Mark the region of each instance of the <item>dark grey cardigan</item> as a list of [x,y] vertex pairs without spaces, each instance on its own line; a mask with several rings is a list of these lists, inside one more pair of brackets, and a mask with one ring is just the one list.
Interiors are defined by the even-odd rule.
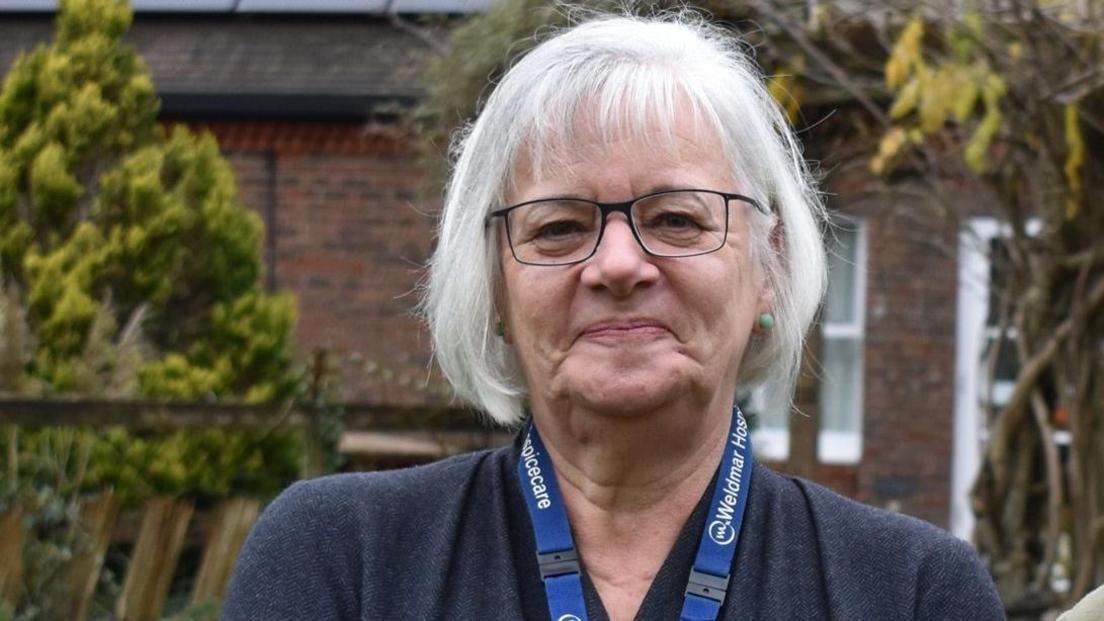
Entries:
[[[515,471],[518,441],[512,446],[460,456],[426,466],[391,472],[340,475],[294,484],[267,508],[243,549],[222,611],[225,620],[522,620],[550,619],[534,555],[533,535]],[[991,620],[1005,617],[991,580],[971,548],[946,532],[924,522],[861,505],[807,481],[780,475],[756,464],[751,485],[749,503],[722,619]],[[641,605],[638,620],[677,620],[712,485],[689,519]],[[608,620],[599,598],[584,569],[584,589],[591,621]]]

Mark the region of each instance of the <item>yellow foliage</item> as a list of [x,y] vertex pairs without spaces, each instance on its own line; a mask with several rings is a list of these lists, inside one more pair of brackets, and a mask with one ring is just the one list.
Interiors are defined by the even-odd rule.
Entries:
[[956,121],[963,122],[967,119],[976,106],[980,92],[975,75],[976,72],[971,70],[964,70],[962,79],[953,95],[953,101],[951,104],[953,115]]
[[905,130],[900,127],[894,127],[884,135],[879,144],[878,154],[871,160],[870,171],[877,175],[885,174],[889,162],[909,140]]
[[43,220],[66,213],[85,190],[74,176],[69,172],[64,149],[58,143],[50,143],[38,153],[31,165],[30,176],[31,196],[39,217]]
[[990,109],[984,116],[968,142],[964,152],[964,157],[967,164],[975,173],[980,174],[987,172],[989,167],[988,158],[988,149],[999,128],[1003,117],[998,109]]
[[891,89],[895,89],[902,85],[909,74],[910,70],[920,59],[920,47],[924,32],[924,26],[920,17],[913,17],[906,26],[891,53],[890,57],[887,61],[885,70],[887,86]]
[[[942,127],[947,118],[950,106],[951,93],[954,87],[953,72],[948,65],[942,65],[932,73],[930,78],[924,80],[926,87],[922,89],[918,110],[921,128],[926,133],[933,133]],[[927,78],[926,71],[923,75]]]
[[64,128],[61,132],[66,138],[68,147],[73,150],[83,151],[91,146],[87,144],[90,140],[99,140],[103,134],[118,122],[118,109],[109,102],[104,99],[100,86],[96,84],[87,84],[73,95],[71,113],[63,120]]
[[975,173],[980,174],[987,172],[989,167],[988,156],[989,145],[996,136],[1001,126],[1003,115],[1000,109],[1000,102],[1007,90],[1007,86],[1004,80],[994,72],[990,71],[985,76],[984,83],[981,88],[981,97],[985,105],[985,112],[978,126],[970,138],[964,151],[964,157],[967,164]]
[[[182,127],[169,140],[156,122],[158,102],[147,67],[122,38],[131,20],[130,0],[60,0],[55,40],[17,58],[0,86],[0,391],[17,391],[28,396],[71,392],[95,396],[274,401],[297,396],[299,379],[291,367],[291,341],[296,318],[291,297],[267,295],[260,287],[262,226],[258,217],[239,200],[232,170],[212,137],[196,137]],[[89,432],[86,489],[110,487],[129,499],[153,493],[222,496],[233,490],[269,495],[295,477],[300,451],[292,433],[192,431],[138,438],[123,432]],[[50,443],[54,430],[25,433],[16,447],[18,485],[55,484],[40,460],[30,459],[39,437]],[[18,282],[21,309],[8,301]]]
[[998,100],[1005,95],[1007,91],[1007,87],[1006,83],[1002,77],[996,73],[990,71],[986,77],[985,87],[983,91],[983,95],[986,100],[988,106],[989,104],[991,99],[994,106]]
[[768,89],[771,96],[778,105],[782,107],[791,123],[795,122],[800,111],[800,98],[801,92],[796,78],[805,68],[804,56],[796,55],[780,72],[770,78]]
[[914,110],[919,99],[921,84],[921,79],[919,75],[916,75],[900,90],[888,113],[892,119],[900,119]]
[[974,55],[977,42],[984,38],[984,18],[977,10],[968,10],[962,17],[960,26],[951,31],[951,46],[960,60],[965,62]]
[[50,339],[57,349],[66,352],[78,351],[83,345],[84,337],[96,316],[99,304],[76,285],[67,283],[55,303],[52,315],[39,325],[39,333],[45,339]]
[[13,163],[8,155],[0,150],[0,225],[6,225],[17,217],[15,210],[17,199],[17,181],[18,177]]
[[69,55],[61,52],[45,58],[41,70],[37,76],[36,85],[39,90],[39,97],[43,100],[52,104],[63,101],[72,85],[71,65]]
[[122,0],[61,0],[59,10],[69,18],[58,22],[58,40],[63,46],[76,42],[90,34],[104,33],[113,40],[119,40],[129,27],[132,20],[132,13],[129,7],[130,3]]
[[1067,145],[1069,150],[1064,167],[1064,172],[1068,186],[1065,214],[1067,219],[1072,219],[1077,216],[1082,201],[1083,189],[1081,170],[1084,163],[1085,147],[1079,120],[1079,105],[1076,103],[1065,106],[1065,133]]
[[921,93],[918,107],[921,126],[925,133],[931,133],[939,130],[950,117],[961,124],[967,120],[976,106],[981,91],[978,84],[979,72],[976,68],[956,62],[947,62],[940,65],[929,79],[921,83]]

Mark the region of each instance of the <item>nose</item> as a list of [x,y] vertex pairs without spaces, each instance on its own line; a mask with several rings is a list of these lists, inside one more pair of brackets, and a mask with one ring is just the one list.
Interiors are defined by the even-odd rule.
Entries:
[[658,276],[659,272],[651,257],[646,254],[636,239],[625,214],[615,213],[609,215],[599,245],[591,259],[587,261],[581,275],[583,284],[595,288],[605,288],[618,297],[629,296],[637,287],[650,285]]

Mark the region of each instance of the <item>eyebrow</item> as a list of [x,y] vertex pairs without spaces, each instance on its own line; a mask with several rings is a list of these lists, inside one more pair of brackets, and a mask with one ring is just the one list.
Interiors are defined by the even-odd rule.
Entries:
[[[696,185],[692,182],[673,183],[668,181],[658,183],[645,186],[646,189],[638,193],[634,193],[628,200],[642,197],[657,193],[677,190],[700,189],[704,187],[700,184]],[[532,200],[559,199],[573,199],[584,200],[594,202],[600,202],[590,194],[589,196],[579,192],[567,191],[560,193],[553,193],[543,194],[532,199],[528,199],[522,202],[528,202]]]

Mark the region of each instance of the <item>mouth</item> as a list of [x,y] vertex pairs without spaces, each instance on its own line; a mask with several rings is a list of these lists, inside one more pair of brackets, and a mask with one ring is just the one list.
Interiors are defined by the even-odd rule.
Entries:
[[624,339],[647,338],[669,334],[669,328],[660,321],[652,319],[629,319],[625,320],[604,321],[592,324],[581,333],[580,337],[590,339]]

